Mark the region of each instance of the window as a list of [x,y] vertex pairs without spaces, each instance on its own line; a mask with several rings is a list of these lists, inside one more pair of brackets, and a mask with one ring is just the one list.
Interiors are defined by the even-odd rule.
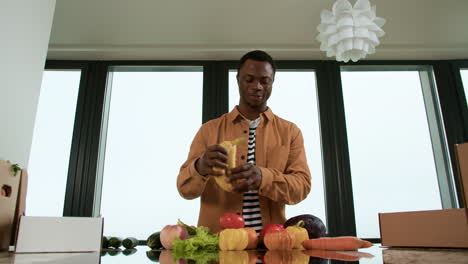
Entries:
[[461,75],[464,88],[465,95],[467,103],[468,103],[468,69],[461,69],[460,72]]
[[159,231],[167,224],[176,224],[179,218],[188,224],[197,225],[199,209],[199,200],[184,200],[179,194],[176,187],[176,180],[180,167],[187,157],[192,140],[202,123],[202,107],[203,73],[202,67],[114,67],[111,71],[108,81],[106,118],[107,124],[104,124],[101,150],[102,190],[100,209],[101,214],[105,219],[104,235],[125,236],[133,236],[139,239],[145,239],[153,232]]
[[[450,176],[443,136],[434,132],[442,127],[434,121],[440,117],[434,98],[433,90],[429,89],[432,83],[429,71],[408,70],[402,71],[345,71],[354,69],[345,67],[342,73],[342,82],[352,179],[352,185],[358,237],[379,238],[378,213],[387,212],[441,209],[447,199],[445,190],[449,188],[448,207],[454,206],[453,183],[447,180]],[[441,163],[438,157],[442,157]]]
[[79,89],[81,70],[47,70],[43,73],[43,77],[37,111],[28,169],[29,175],[26,215],[34,216],[62,216],[63,212],[69,160],[78,92]]
[[[316,86],[316,79],[315,72],[311,70],[277,70],[271,96],[268,102],[268,105],[276,115],[293,122],[300,128],[303,134],[306,153],[308,163],[312,176],[312,188],[308,197],[303,201],[296,205],[286,207],[286,216],[287,218],[302,214],[312,214],[318,217],[326,224],[325,203],[324,194],[321,143]],[[239,95],[236,75],[236,71],[229,72],[229,109],[232,110],[239,101]]]

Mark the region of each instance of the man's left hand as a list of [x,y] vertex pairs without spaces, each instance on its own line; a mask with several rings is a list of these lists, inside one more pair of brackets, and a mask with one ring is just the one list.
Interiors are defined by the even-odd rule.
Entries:
[[226,178],[231,184],[241,179],[246,179],[239,184],[233,184],[233,191],[241,193],[246,192],[250,190],[258,190],[261,184],[262,178],[262,174],[259,168],[252,164],[246,164],[239,166],[230,170],[230,175]]

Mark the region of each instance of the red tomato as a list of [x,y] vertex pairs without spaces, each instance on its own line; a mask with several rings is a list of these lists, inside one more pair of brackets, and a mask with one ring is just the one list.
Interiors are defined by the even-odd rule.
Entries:
[[286,230],[283,226],[283,225],[271,223],[269,224],[263,228],[259,235],[261,237],[265,237],[263,236],[267,233],[273,232],[284,232]]
[[245,222],[243,217],[239,215],[232,213],[225,213],[220,219],[220,223],[221,227],[225,229],[228,228],[242,228],[245,226]]

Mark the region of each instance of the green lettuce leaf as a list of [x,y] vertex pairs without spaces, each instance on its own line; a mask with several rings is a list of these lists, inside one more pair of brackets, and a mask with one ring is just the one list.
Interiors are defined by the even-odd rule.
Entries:
[[172,254],[174,258],[179,259],[187,259],[194,260],[198,264],[203,264],[213,260],[217,260],[218,256],[219,243],[219,239],[218,235],[210,234],[209,228],[202,226],[194,229],[195,234],[184,240],[177,238],[173,241],[172,250]]

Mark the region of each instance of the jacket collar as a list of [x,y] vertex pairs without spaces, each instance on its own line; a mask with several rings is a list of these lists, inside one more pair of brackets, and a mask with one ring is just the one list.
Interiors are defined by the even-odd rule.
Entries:
[[[227,117],[229,122],[233,122],[244,119],[243,115],[240,113],[237,106],[235,106],[231,112],[229,112]],[[268,107],[267,110],[260,114],[260,117],[266,121],[261,123],[265,124],[268,121],[272,120],[274,116],[274,115],[270,107]]]

